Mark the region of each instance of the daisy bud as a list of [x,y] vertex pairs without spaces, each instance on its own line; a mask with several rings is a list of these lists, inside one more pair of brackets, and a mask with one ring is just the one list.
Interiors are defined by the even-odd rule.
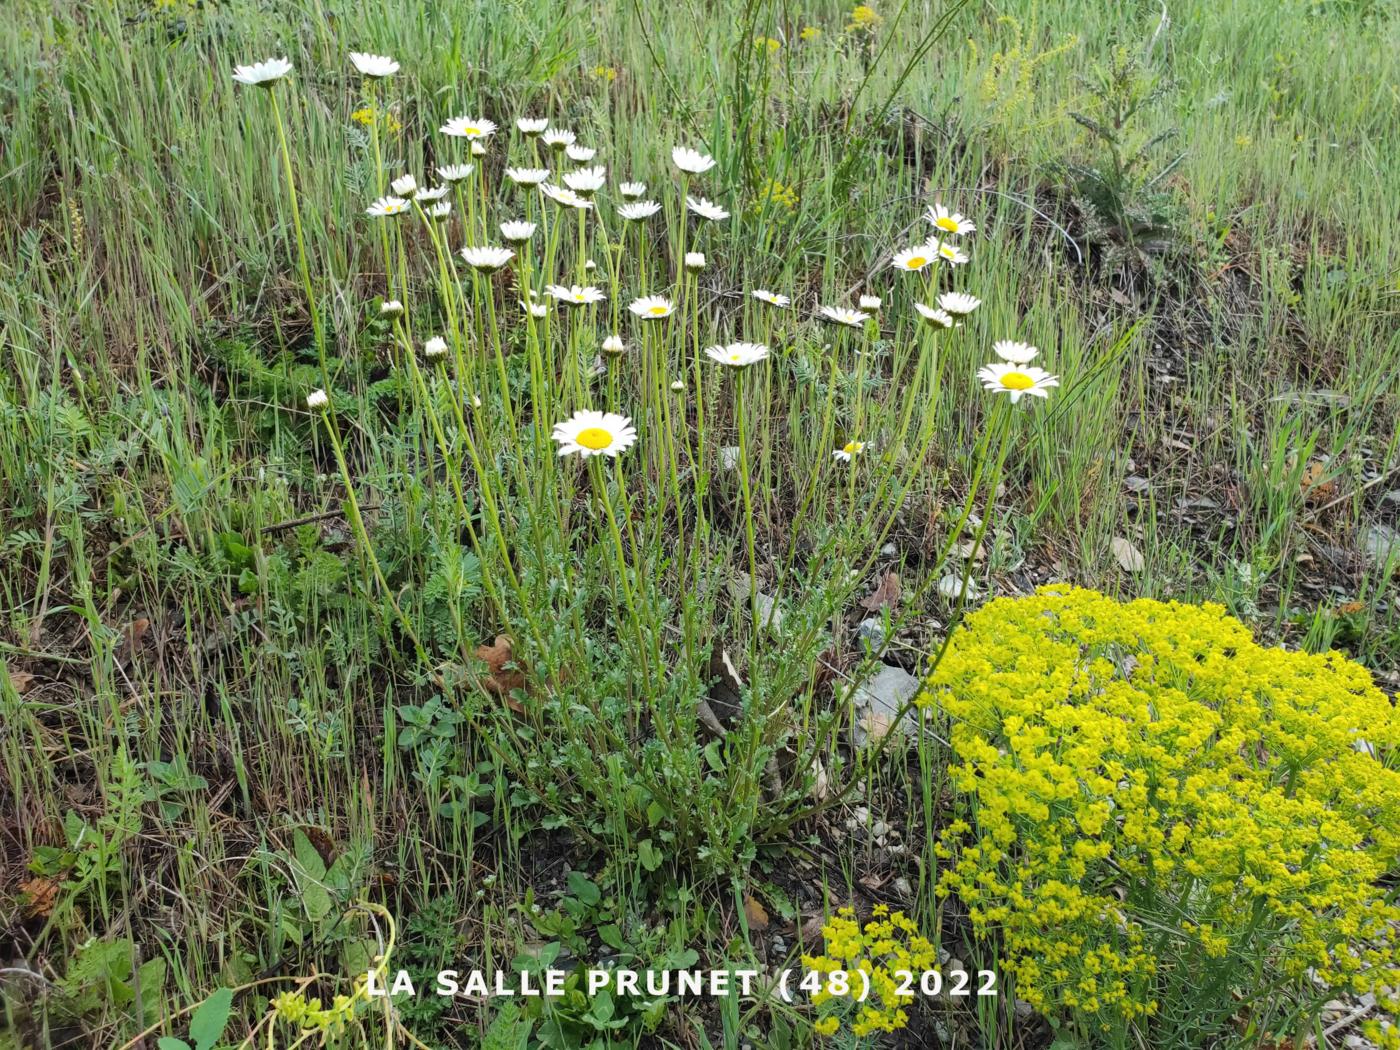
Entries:
[[674,392],[683,392],[685,389],[685,385],[683,381],[677,380],[670,383],[670,389]]
[[399,300],[389,300],[381,303],[380,308],[380,314],[382,317],[395,318],[402,316],[404,312],[404,306]]
[[703,253],[695,252],[687,252],[684,258],[684,266],[686,270],[693,273],[697,273],[703,270],[706,264],[706,260]]
[[428,360],[433,361],[442,359],[447,355],[448,347],[445,339],[439,336],[429,339],[425,345],[424,350],[424,357]]
[[876,310],[880,309],[882,302],[881,297],[870,295],[862,295],[859,299],[858,305],[861,310]]
[[305,399],[305,403],[308,410],[315,411],[323,411],[329,406],[329,398],[325,390],[321,389],[317,389],[309,393]]
[[395,194],[402,196],[412,194],[417,188],[416,178],[411,173],[407,173],[391,181],[391,188]]
[[625,352],[625,345],[622,339],[619,335],[611,335],[605,339],[601,345],[601,348],[604,353],[611,356],[618,356]]

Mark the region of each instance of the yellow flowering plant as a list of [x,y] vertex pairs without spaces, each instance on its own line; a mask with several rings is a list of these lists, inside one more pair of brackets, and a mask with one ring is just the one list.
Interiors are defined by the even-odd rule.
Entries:
[[[963,810],[935,845],[944,866],[935,891],[965,904],[976,934],[993,945],[1018,997],[1082,1036],[1137,1032],[1150,1045],[1200,1045],[1196,1040],[1243,1031],[1246,1045],[1306,1031],[1325,1000],[1339,994],[1374,994],[1380,1011],[1400,1010],[1400,907],[1384,879],[1400,866],[1400,716],[1363,667],[1334,652],[1317,655],[1263,647],[1221,607],[1141,600],[1122,603],[1088,590],[1054,585],[1025,598],[995,600],[967,619],[929,679],[918,703],[951,719],[951,779]],[[1400,1032],[1374,1018],[1367,1035],[1388,1048],[1400,1047]]]
[[[845,1032],[858,1039],[902,1029],[908,1022],[907,1006],[916,998],[908,976],[933,970],[937,958],[933,945],[919,933],[917,925],[901,912],[876,904],[871,919],[862,926],[851,907],[842,908],[823,925],[824,955],[803,955],[802,963],[811,976],[810,1001],[820,1014],[812,1026],[818,1034],[829,1037]],[[858,1001],[869,983],[863,1002]]]

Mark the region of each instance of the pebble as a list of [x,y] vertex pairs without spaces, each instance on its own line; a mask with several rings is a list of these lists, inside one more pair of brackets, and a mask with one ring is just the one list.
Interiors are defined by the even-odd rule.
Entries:
[[871,617],[859,622],[857,629],[857,635],[860,641],[872,648],[878,647],[885,642],[885,629],[884,620],[880,617]]

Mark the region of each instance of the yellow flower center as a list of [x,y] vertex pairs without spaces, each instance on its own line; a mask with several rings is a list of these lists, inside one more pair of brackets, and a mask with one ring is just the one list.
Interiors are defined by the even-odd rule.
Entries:
[[649,308],[649,312],[653,315],[657,316],[661,316],[665,315],[667,311],[666,307],[659,305],[655,305]]
[[936,219],[934,223],[936,227],[946,231],[954,232],[958,232],[958,223],[950,216],[944,216]]
[[1000,381],[1005,388],[1012,390],[1026,390],[1032,388],[1036,382],[1027,374],[1017,371],[1012,371],[1003,374]]
[[906,264],[909,269],[918,269],[924,266],[928,261],[926,257],[922,256],[916,256],[909,258]]
[[862,443],[855,441],[850,441],[843,447],[842,451],[848,455],[858,453],[863,447]]
[[731,353],[729,356],[729,361],[738,363],[741,359],[741,355],[738,353]]
[[588,427],[579,432],[575,440],[580,445],[594,451],[606,448],[613,443],[613,436],[610,431],[599,427]]
[[469,136],[475,136],[480,134],[480,128],[473,126],[468,126],[464,128],[465,134]]

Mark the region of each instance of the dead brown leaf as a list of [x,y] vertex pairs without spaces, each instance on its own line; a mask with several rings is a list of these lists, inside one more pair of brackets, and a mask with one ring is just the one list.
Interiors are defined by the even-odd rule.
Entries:
[[522,714],[524,707],[512,697],[513,690],[525,688],[525,676],[518,670],[506,666],[511,664],[513,653],[511,642],[506,635],[497,635],[492,645],[479,645],[475,652],[476,657],[486,663],[488,671],[482,682],[488,691],[502,698],[512,710]]
[[24,908],[26,916],[44,918],[50,916],[53,911],[61,884],[47,877],[37,876],[20,884],[19,888],[25,899]]
[[1136,546],[1124,537],[1113,537],[1110,546],[1115,559],[1126,572],[1137,573],[1143,571],[1145,564],[1144,556]]
[[1300,480],[1300,489],[1306,503],[1314,504],[1325,503],[1335,497],[1338,487],[1336,481],[1326,476],[1326,464],[1320,460],[1313,460],[1307,464]]
[[34,675],[27,672],[9,671],[8,673],[10,682],[17,693],[23,695],[30,689],[35,679]]
[[897,606],[901,593],[901,582],[898,574],[892,571],[887,571],[884,575],[874,592],[860,602],[861,606],[869,611],[874,612],[886,607],[893,611]]
[[751,931],[762,931],[768,927],[770,920],[768,914],[762,905],[752,894],[745,896],[744,910],[748,926]]

